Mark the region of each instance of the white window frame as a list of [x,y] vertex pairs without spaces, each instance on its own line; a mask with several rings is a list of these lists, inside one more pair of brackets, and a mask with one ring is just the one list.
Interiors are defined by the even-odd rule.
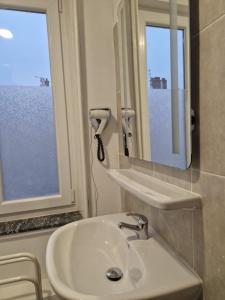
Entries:
[[[63,207],[70,207],[74,210],[79,210],[79,203],[75,199],[75,189],[77,189],[76,198],[80,197],[80,201],[84,200],[83,207],[80,208],[84,210],[84,216],[87,212],[86,179],[84,158],[81,153],[84,149],[84,144],[81,126],[77,126],[77,130],[73,130],[75,124],[74,117],[70,116],[75,112],[72,102],[72,97],[77,96],[78,100],[76,107],[77,114],[75,117],[80,125],[82,122],[82,116],[80,96],[81,96],[79,77],[78,51],[74,51],[74,57],[69,68],[68,63],[63,55],[63,50],[69,54],[68,47],[74,46],[73,50],[77,50],[73,42],[77,42],[78,34],[76,30],[72,30],[73,36],[69,36],[67,25],[70,21],[75,28],[74,20],[64,15],[59,16],[62,8],[59,4],[65,4],[67,11],[70,15],[76,15],[76,4],[71,0],[65,0],[61,2],[57,0],[0,0],[0,8],[7,8],[37,12],[43,12],[47,13],[48,27],[49,49],[51,65],[51,71],[54,100],[57,152],[58,162],[59,188],[60,191],[58,195],[6,201],[0,200],[0,215],[9,214],[22,213],[39,210],[53,209]],[[77,75],[72,87],[71,82],[65,85],[65,77],[74,79]],[[79,142],[80,150],[75,149],[75,140]],[[69,37],[73,45],[69,45]],[[65,47],[62,47],[62,43],[66,43]],[[65,68],[64,64],[64,60],[67,65]],[[73,66],[74,72],[70,71]],[[68,109],[70,113],[66,114]]]

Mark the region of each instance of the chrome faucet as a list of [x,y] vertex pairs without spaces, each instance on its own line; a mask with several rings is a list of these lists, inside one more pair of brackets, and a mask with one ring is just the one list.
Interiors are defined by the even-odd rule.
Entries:
[[128,213],[125,215],[134,217],[134,218],[137,222],[137,224],[136,225],[132,224],[130,224],[122,222],[119,223],[118,226],[120,229],[125,228],[132,230],[136,232],[139,238],[139,239],[143,240],[147,240],[148,238],[148,221],[147,217],[141,214],[135,213]]

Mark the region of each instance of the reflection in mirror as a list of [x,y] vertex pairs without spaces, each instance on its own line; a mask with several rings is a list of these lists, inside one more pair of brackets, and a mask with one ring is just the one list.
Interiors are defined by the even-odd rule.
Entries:
[[189,0],[123,0],[118,7],[118,20],[117,27],[118,31],[117,45],[120,85],[121,112],[124,155],[184,169],[190,165],[191,155],[190,93],[190,86],[189,13]]

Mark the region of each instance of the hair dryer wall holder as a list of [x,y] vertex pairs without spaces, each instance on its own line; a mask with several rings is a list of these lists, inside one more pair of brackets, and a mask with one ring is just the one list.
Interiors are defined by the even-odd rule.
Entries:
[[97,152],[97,157],[100,162],[101,160],[101,162],[105,160],[105,156],[103,143],[101,137],[102,134],[107,125],[108,122],[111,116],[111,112],[110,108],[94,108],[89,110],[89,118],[93,127],[95,131],[95,139],[96,137],[98,143]]

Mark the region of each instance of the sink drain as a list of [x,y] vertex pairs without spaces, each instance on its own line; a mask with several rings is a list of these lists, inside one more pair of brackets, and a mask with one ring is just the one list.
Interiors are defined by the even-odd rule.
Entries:
[[123,273],[122,272],[119,268],[115,267],[108,269],[106,273],[107,280],[108,278],[111,281],[118,281],[123,277]]

